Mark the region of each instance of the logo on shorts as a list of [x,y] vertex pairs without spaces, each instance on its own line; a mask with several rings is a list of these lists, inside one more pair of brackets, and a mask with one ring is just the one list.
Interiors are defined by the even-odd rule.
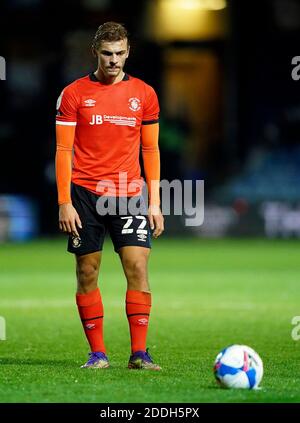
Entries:
[[143,234],[137,234],[137,237],[139,241],[141,241],[145,242],[147,238],[147,236],[146,235],[142,233]]
[[81,246],[82,242],[80,237],[73,237],[72,240],[72,246],[75,248],[77,248]]
[[136,111],[140,110],[141,106],[141,103],[139,99],[135,97],[129,99],[129,103],[128,103],[130,110],[135,111]]

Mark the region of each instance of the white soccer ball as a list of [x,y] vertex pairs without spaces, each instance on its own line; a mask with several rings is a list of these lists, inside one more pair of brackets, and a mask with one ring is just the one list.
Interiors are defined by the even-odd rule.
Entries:
[[263,374],[263,364],[259,354],[251,348],[245,345],[231,345],[221,351],[217,356],[214,365],[214,373],[217,381],[221,387],[229,388],[252,389],[257,389],[261,381]]

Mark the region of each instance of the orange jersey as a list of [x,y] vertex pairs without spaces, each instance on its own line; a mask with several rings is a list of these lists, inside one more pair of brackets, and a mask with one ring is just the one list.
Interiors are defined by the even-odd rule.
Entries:
[[[154,89],[141,80],[125,74],[123,80],[115,84],[107,85],[103,84],[97,80],[93,73],[73,82],[64,89],[57,102],[57,111],[56,124],[66,126],[76,126],[73,149],[72,182],[86,188],[91,191],[99,194],[99,186],[97,186],[100,181],[112,181],[116,187],[116,195],[135,195],[143,185],[140,168],[139,159],[142,125],[154,124],[158,122],[159,112],[158,100]],[[126,175],[127,187],[119,185],[119,176],[121,172]],[[127,186],[133,181],[138,181],[134,189]]]

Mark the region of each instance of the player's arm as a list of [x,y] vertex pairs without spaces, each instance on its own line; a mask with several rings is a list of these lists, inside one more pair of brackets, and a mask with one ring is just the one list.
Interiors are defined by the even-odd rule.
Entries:
[[56,179],[58,195],[59,213],[59,228],[64,232],[78,236],[79,236],[76,225],[81,228],[81,222],[78,214],[72,204],[71,197],[71,186],[72,164],[72,154],[76,125],[67,125],[63,122],[56,121],[56,155],[55,159],[56,171]]
[[159,134],[159,124],[157,123],[142,125],[141,133],[142,153],[145,175],[147,185],[149,194],[149,206],[148,215],[151,229],[154,229],[153,236],[156,238],[161,235],[164,229],[164,220],[160,208],[160,195],[159,191],[160,173],[160,156],[158,144]]

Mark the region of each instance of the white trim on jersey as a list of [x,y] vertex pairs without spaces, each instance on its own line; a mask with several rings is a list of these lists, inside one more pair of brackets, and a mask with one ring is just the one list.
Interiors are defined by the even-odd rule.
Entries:
[[77,122],[70,122],[60,121],[56,120],[56,124],[59,125],[74,126],[78,125],[77,124]]

